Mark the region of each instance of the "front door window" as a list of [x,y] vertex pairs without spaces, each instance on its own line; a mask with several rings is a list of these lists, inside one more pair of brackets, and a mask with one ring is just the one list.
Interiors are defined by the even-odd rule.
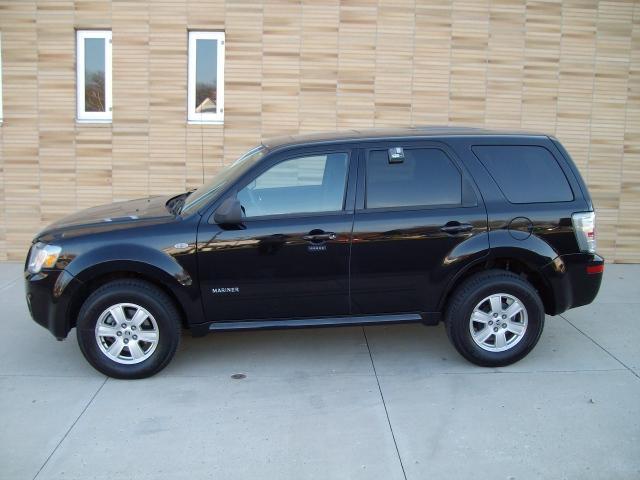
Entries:
[[238,196],[247,218],[277,215],[285,215],[341,211],[343,207],[348,167],[348,153],[339,152],[297,157],[280,162],[264,172],[238,192]]

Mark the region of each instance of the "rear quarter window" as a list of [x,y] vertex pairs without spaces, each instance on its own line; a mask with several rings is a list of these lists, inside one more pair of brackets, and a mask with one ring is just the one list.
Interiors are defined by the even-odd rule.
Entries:
[[502,192],[509,202],[518,204],[527,203],[567,202],[573,200],[574,196],[565,174],[554,156],[546,148],[539,146],[522,146],[508,145],[490,146],[472,146],[474,153],[482,163],[496,182]]

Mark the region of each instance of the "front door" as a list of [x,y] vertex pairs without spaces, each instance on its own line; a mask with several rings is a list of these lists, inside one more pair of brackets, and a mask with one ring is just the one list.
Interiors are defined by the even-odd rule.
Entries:
[[198,231],[198,260],[202,300],[208,320],[215,321],[341,316],[349,313],[349,253],[353,220],[353,197],[349,206],[347,199],[348,181],[352,155],[351,149],[312,150],[266,159],[260,171],[235,189],[245,214],[244,223],[238,227],[225,227],[203,219]]
[[487,217],[481,198],[463,166],[445,146],[421,141],[371,145],[364,149],[364,160],[361,164],[352,244],[351,279],[352,313],[357,314],[376,314],[410,312],[436,312],[445,288],[462,267],[484,256],[488,252]]

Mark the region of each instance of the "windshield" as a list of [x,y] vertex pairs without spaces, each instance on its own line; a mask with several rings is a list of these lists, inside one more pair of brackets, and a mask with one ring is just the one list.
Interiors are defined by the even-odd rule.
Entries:
[[259,146],[249,151],[239,158],[233,163],[220,171],[206,183],[187,196],[185,203],[180,212],[184,214],[189,214],[197,210],[213,199],[224,190],[224,186],[232,182],[250,168],[254,164],[264,156],[265,150],[263,146]]

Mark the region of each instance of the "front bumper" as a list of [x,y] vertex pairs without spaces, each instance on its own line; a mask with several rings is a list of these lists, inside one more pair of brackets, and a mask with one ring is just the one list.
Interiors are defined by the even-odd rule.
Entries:
[[27,304],[33,320],[50,331],[58,340],[65,339],[73,323],[69,317],[69,308],[75,294],[81,288],[82,283],[65,270],[51,270],[33,274],[25,272],[25,287]]
[[604,260],[601,256],[594,254],[579,253],[560,256],[542,269],[542,273],[550,285],[553,298],[553,308],[548,313],[554,315],[559,314],[567,310],[592,303],[599,291],[603,276]]

